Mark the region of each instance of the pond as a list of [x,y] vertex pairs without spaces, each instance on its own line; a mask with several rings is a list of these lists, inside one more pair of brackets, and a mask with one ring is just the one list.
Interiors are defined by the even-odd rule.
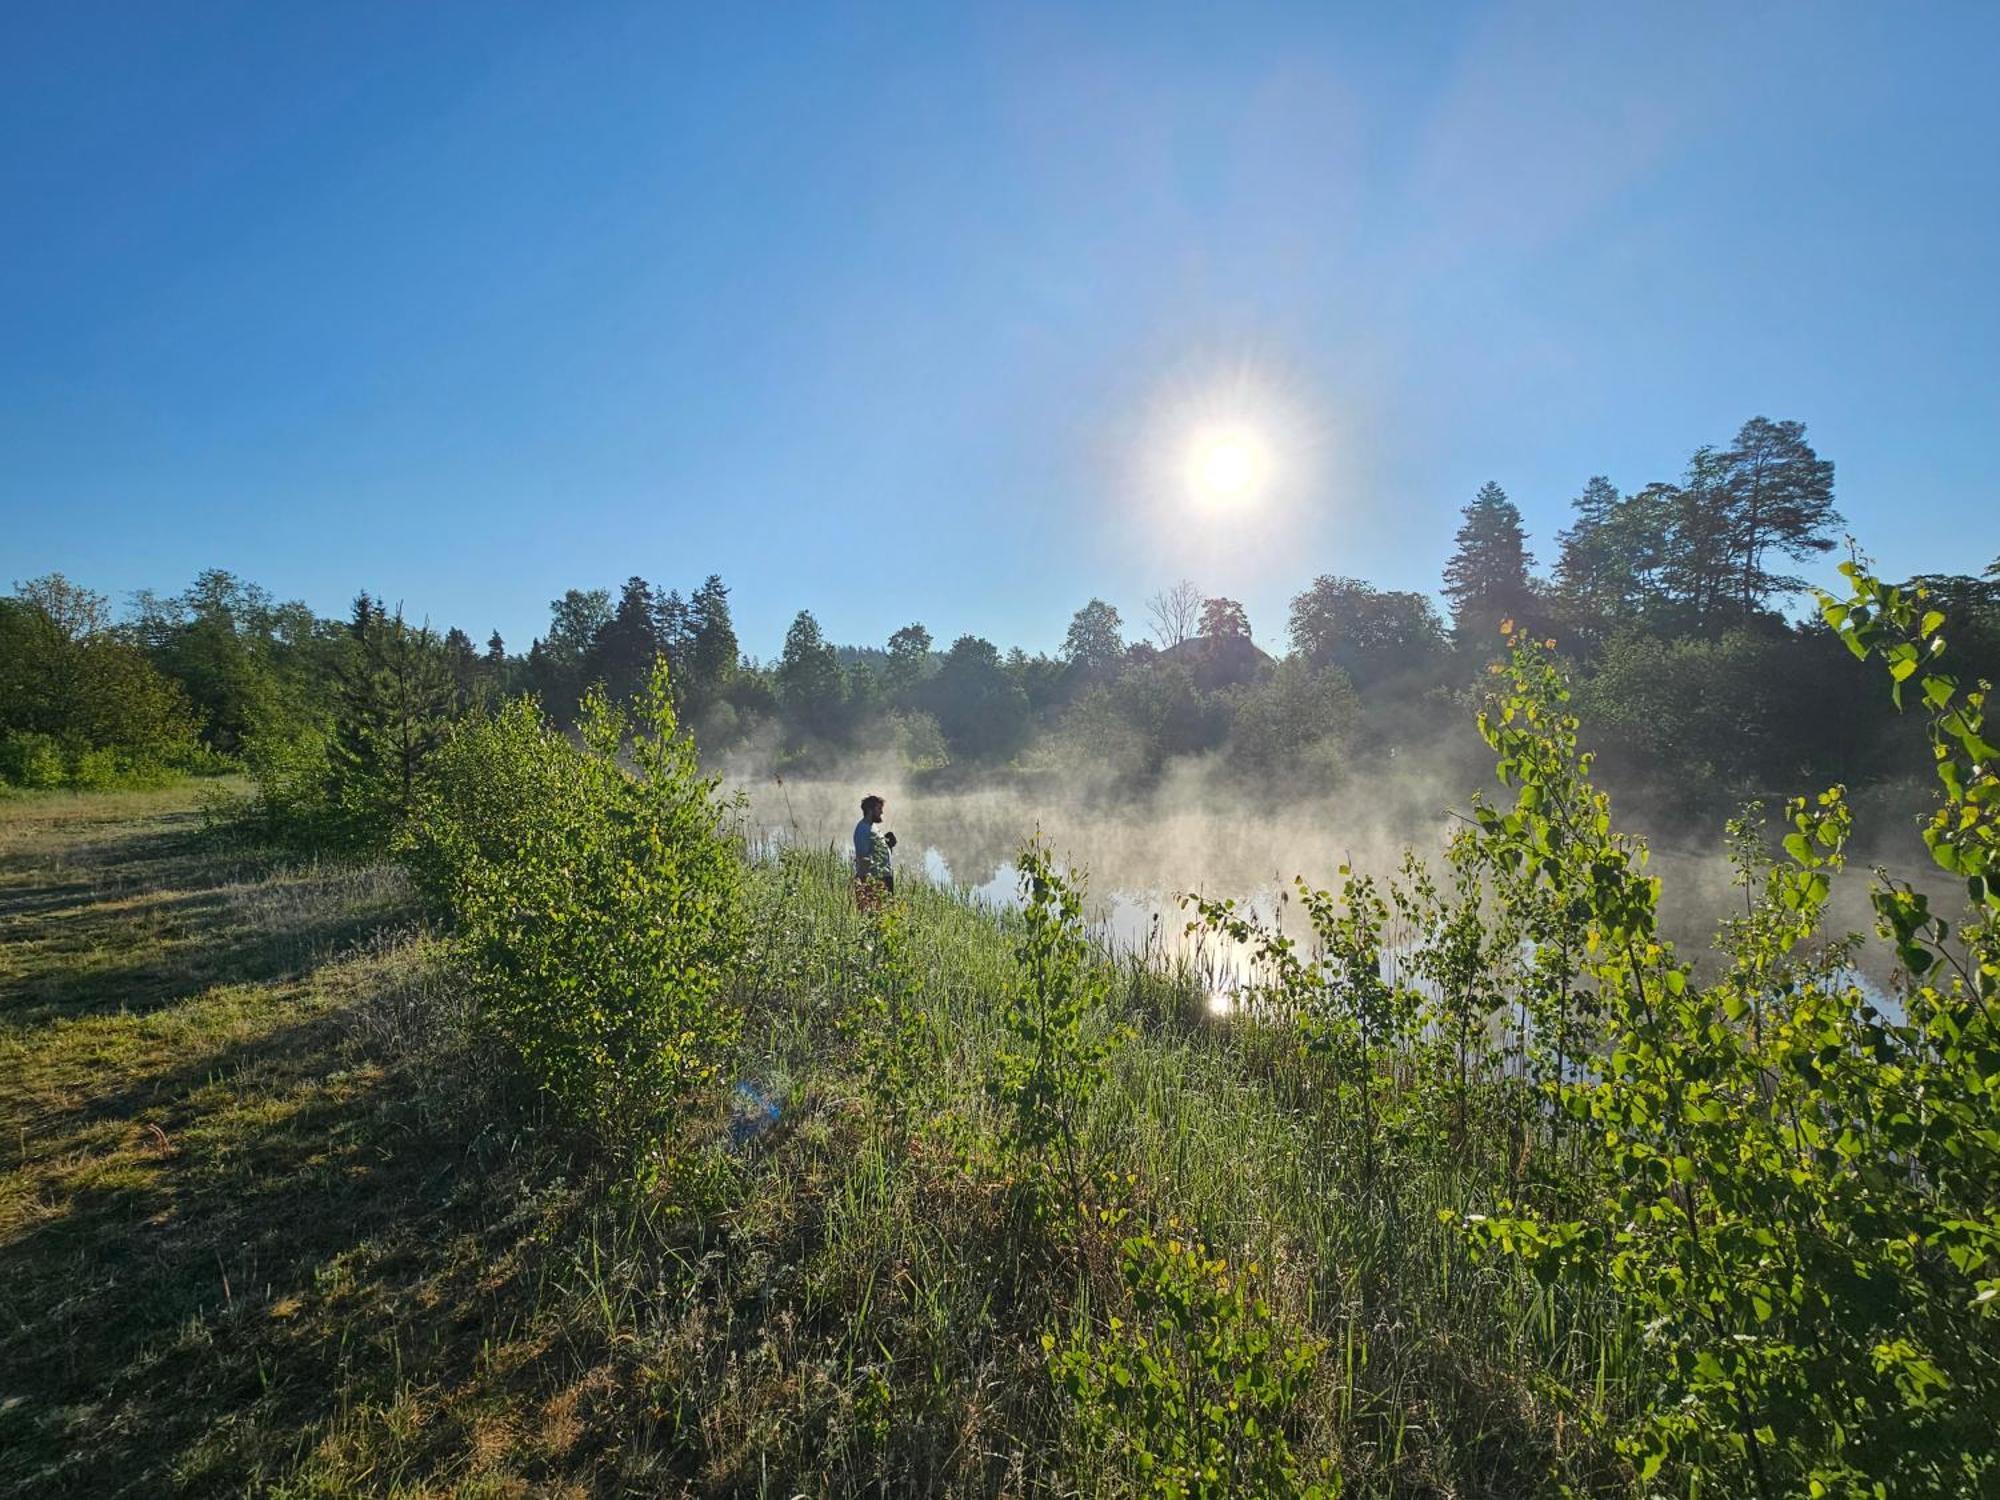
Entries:
[[[1463,810],[1448,807],[1433,784],[1392,782],[1273,807],[1218,793],[1211,784],[1180,788],[1135,801],[1034,797],[1011,785],[919,792],[883,778],[856,782],[762,778],[731,781],[748,801],[747,830],[768,841],[849,850],[861,791],[879,789],[889,802],[885,826],[898,831],[898,875],[954,887],[973,900],[1003,910],[1019,903],[1014,856],[1024,838],[1039,831],[1068,866],[1085,874],[1087,913],[1096,935],[1119,952],[1142,948],[1195,957],[1224,983],[1242,968],[1241,956],[1209,936],[1198,944],[1187,936],[1183,893],[1231,898],[1296,933],[1302,925],[1298,901],[1287,898],[1298,874],[1320,888],[1338,885],[1342,864],[1385,880],[1398,872],[1406,846],[1438,865],[1445,841],[1463,822]],[[1649,871],[1662,879],[1662,929],[1697,964],[1710,965],[1717,924],[1744,909],[1744,896],[1723,856],[1691,846],[1655,843]],[[1835,882],[1828,931],[1872,933],[1868,868],[1851,868]],[[1885,997],[1892,970],[1885,944],[1871,939],[1858,969],[1868,991]],[[1905,859],[1894,866],[1900,876],[1924,873]],[[1719,825],[1710,842],[1721,849]]]

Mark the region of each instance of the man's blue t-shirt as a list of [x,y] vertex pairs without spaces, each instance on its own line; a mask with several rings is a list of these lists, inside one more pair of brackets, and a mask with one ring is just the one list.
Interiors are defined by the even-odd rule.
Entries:
[[891,874],[891,850],[868,818],[864,817],[857,824],[853,835],[855,864],[857,874],[882,877]]

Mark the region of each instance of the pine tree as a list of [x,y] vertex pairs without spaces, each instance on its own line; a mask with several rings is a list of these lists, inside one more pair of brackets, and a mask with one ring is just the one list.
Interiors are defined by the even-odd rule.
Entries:
[[1535,602],[1528,571],[1532,563],[1519,510],[1496,482],[1487,481],[1462,512],[1463,520],[1455,536],[1455,551],[1445,567],[1443,592],[1452,603],[1454,627],[1461,643],[1489,647],[1503,622],[1533,613]]
[[1833,506],[1833,463],[1820,458],[1805,439],[1804,424],[1794,421],[1773,422],[1759,415],[1744,424],[1731,447],[1721,455],[1722,481],[1728,493],[1730,541],[1735,563],[1735,604],[1744,617],[1766,606],[1773,595],[1796,593],[1805,587],[1804,580],[1766,570],[1766,560],[1772,553],[1798,562],[1831,550],[1842,519]]
[[1706,444],[1691,456],[1681,484],[1672,490],[1667,555],[1661,572],[1667,595],[1684,628],[1709,635],[1718,632],[1734,615],[1731,605],[1736,574],[1733,505],[1724,455]]

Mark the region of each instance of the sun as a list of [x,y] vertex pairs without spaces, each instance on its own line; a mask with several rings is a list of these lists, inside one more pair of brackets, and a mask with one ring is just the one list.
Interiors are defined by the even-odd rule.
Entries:
[[1189,447],[1188,480],[1195,497],[1209,504],[1226,508],[1255,500],[1264,488],[1270,470],[1270,453],[1259,432],[1245,424],[1230,424],[1207,427],[1196,434]]

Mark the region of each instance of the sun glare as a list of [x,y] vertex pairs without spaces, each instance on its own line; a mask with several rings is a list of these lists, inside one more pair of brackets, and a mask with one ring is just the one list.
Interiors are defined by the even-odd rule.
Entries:
[[1198,434],[1191,446],[1189,468],[1191,487],[1198,498],[1211,504],[1226,506],[1253,501],[1263,489],[1270,467],[1268,450],[1258,432],[1242,425],[1209,428]]

